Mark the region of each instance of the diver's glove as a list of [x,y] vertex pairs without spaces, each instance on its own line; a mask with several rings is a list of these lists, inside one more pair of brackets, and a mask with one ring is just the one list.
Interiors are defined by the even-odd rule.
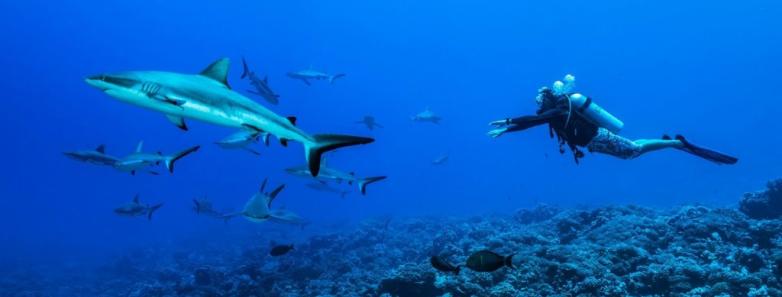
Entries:
[[490,137],[495,138],[496,138],[507,132],[508,128],[507,127],[504,127],[500,128],[491,130],[487,133]]

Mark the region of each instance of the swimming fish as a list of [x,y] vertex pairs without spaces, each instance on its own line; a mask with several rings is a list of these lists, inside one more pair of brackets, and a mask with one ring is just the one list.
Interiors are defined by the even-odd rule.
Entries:
[[270,254],[271,256],[276,257],[284,255],[294,249],[294,244],[289,244],[291,245],[279,245],[275,246],[271,249]]
[[427,107],[425,111],[419,113],[412,117],[410,119],[416,122],[430,122],[435,124],[439,124],[439,123],[442,119],[441,117],[435,114]]
[[[331,180],[340,183],[344,181],[351,185],[355,183],[358,187],[361,194],[365,196],[367,185],[386,179],[386,176],[379,176],[359,178],[352,172],[347,173],[334,168],[326,166],[325,161],[321,163],[320,173],[317,176],[317,180],[322,181]],[[293,167],[285,169],[287,173],[300,176],[309,177],[313,176],[307,166],[301,166],[297,167]]]
[[287,75],[291,78],[300,80],[309,86],[311,84],[309,80],[327,80],[332,85],[336,79],[341,78],[347,76],[344,74],[338,74],[330,75],[324,72],[315,70],[311,67],[304,70],[289,72]]
[[443,165],[448,162],[449,156],[450,155],[445,154],[432,161],[432,165]]
[[441,257],[442,256],[431,256],[430,261],[431,265],[436,269],[443,272],[448,272],[456,274],[459,274],[460,270],[460,266],[455,266]]
[[128,172],[129,172],[134,176],[136,171],[144,169],[150,166],[157,165],[162,162],[171,174],[174,172],[174,166],[175,162],[188,155],[199,150],[200,146],[194,146],[174,154],[170,155],[164,155],[160,153],[145,153],[142,151],[143,147],[143,142],[139,142],[135,152],[118,160],[114,163],[113,167],[118,170]]
[[240,78],[247,78],[250,80],[250,84],[254,86],[257,91],[247,90],[247,91],[253,94],[260,96],[270,103],[276,105],[279,103],[279,95],[274,93],[271,89],[268,83],[268,76],[261,79],[252,71],[251,71],[244,58],[242,58],[243,72]]
[[375,117],[367,115],[362,118],[362,120],[355,122],[358,124],[362,124],[366,126],[369,130],[374,130],[375,127],[382,128],[383,128],[383,126],[376,122],[376,121]]
[[117,162],[118,158],[105,153],[105,145],[99,145],[96,149],[92,150],[73,151],[67,152],[62,153],[72,159],[87,163],[92,163],[92,164],[112,166]]
[[471,255],[467,260],[466,266],[472,270],[480,272],[492,272],[497,270],[505,266],[512,268],[514,268],[512,261],[513,254],[506,257],[500,255],[491,251],[487,250],[481,250]]
[[123,205],[113,210],[117,215],[133,217],[142,215],[146,216],[148,220],[151,220],[153,213],[159,209],[163,205],[162,203],[154,205],[142,204],[140,203],[138,194],[136,194],[132,202]]
[[328,134],[312,135],[298,128],[295,117],[282,117],[258,103],[232,90],[227,82],[229,59],[225,58],[215,61],[198,74],[192,74],[157,71],[134,71],[111,74],[103,74],[92,76],[86,79],[87,83],[115,99],[162,113],[166,116],[168,120],[181,129],[186,130],[185,118],[200,120],[208,123],[258,132],[266,132],[277,137],[283,146],[287,146],[288,141],[295,141],[303,144],[307,163],[313,176],[317,176],[320,168],[321,157],[324,153],[343,147],[370,143],[375,140],[371,138],[344,135]]

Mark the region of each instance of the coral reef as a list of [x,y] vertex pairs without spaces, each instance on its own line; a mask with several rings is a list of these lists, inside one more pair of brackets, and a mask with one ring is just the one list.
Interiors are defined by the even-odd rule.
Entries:
[[739,209],[748,216],[755,219],[770,219],[782,217],[782,179],[776,179],[768,182],[766,190],[748,193],[745,194],[739,205]]
[[[231,249],[192,247],[177,250],[153,249],[134,252],[96,271],[91,283],[74,284],[64,287],[28,274],[19,274],[0,283],[1,296],[279,296],[447,296],[451,297],[488,296],[496,297],[531,296],[782,296],[782,220],[771,219],[755,220],[737,210],[687,206],[668,211],[631,206],[616,206],[585,210],[564,209],[542,206],[534,209],[520,210],[513,216],[503,217],[491,216],[456,219],[424,218],[367,221],[346,232],[316,235],[297,244],[296,250],[283,257],[270,257],[263,248],[246,245]],[[458,275],[441,273],[429,266],[429,255],[440,254],[455,263],[462,263],[471,253],[481,249],[490,249],[502,254],[514,254],[515,269],[504,268],[491,273],[479,273],[465,269]]]

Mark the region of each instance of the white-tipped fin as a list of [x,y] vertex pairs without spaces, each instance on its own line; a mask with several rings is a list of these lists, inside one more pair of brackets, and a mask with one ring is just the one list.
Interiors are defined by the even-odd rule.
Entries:
[[137,153],[141,153],[143,148],[143,141],[140,141],[137,145],[136,150],[135,152]]

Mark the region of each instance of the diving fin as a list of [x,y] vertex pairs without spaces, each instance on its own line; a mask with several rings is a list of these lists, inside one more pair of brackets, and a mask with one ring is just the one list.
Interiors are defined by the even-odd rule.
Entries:
[[681,135],[676,135],[676,139],[683,143],[684,147],[679,149],[684,151],[720,165],[726,164],[728,165],[737,164],[738,158],[731,156],[709,149],[697,146],[693,144],[688,141]]

